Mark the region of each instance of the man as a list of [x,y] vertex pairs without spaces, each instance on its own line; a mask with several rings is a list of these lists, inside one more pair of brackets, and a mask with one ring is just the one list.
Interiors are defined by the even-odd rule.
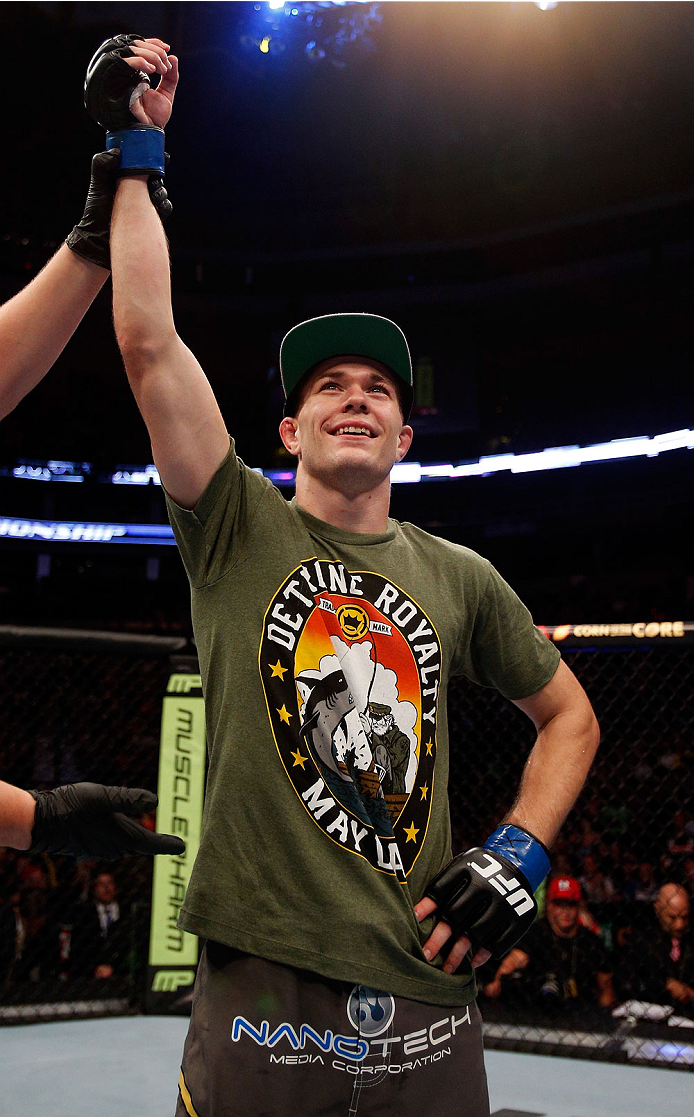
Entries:
[[607,1008],[615,1002],[611,969],[604,946],[599,936],[579,923],[579,911],[582,899],[580,883],[575,878],[565,876],[552,879],[548,885],[545,917],[535,923],[520,946],[513,948],[500,964],[493,979],[483,989],[485,996],[495,999],[504,997],[504,987],[509,988],[505,981],[514,973],[523,973],[523,979],[517,990],[518,997],[554,1012],[597,1006]]
[[[26,287],[0,307],[0,419],[8,415],[49,370],[62,351],[109,276],[109,230],[115,170],[119,162],[119,152],[103,152],[93,158],[90,188],[83,217],[51,260]],[[124,815],[143,814],[155,807],[157,797],[141,789],[107,788],[92,784],[69,785],[50,792],[30,793],[0,780],[0,844],[34,852],[66,853],[71,856],[109,858],[125,853],[181,852],[184,847],[179,838],[152,834]],[[166,45],[160,40],[131,37],[123,64],[134,72],[158,73],[163,79],[159,99],[165,101],[172,73],[175,88],[175,59],[169,62]],[[147,189],[162,219],[171,208],[160,178],[150,175]]]
[[[473,971],[500,943],[535,906],[528,894],[547,871],[545,853],[582,785],[597,745],[597,724],[580,685],[500,576],[480,556],[389,518],[390,471],[410,448],[411,362],[403,334],[391,321],[370,315],[331,315],[294,327],[282,344],[281,368],[287,401],[279,435],[297,462],[296,498],[288,503],[266,480],[238,460],[204,371],[176,333],[171,307],[167,246],[141,178],[131,174],[117,186],[111,234],[115,327],[131,387],[146,423],[192,592],[193,619],[205,691],[210,764],[201,844],[180,924],[205,939],[180,1083],[178,1117],[333,1112],[485,1115],[489,1112]],[[442,694],[456,672],[498,688],[532,718],[539,732],[515,803],[499,833],[438,875],[450,858],[450,826],[446,794],[448,738]],[[390,708],[410,746],[405,801],[396,819],[389,813],[368,731],[369,705]],[[132,111],[146,123],[146,94]]]
[[[110,982],[113,977],[122,981],[127,975],[127,956],[132,947],[131,940],[132,929],[118,899],[118,887],[112,872],[100,871],[94,879],[91,900],[79,908],[75,914],[70,944],[70,961],[72,977],[76,984],[81,983],[94,988],[93,982]],[[102,989],[109,988],[102,984]]]
[[647,920],[621,934],[626,942],[620,965],[621,994],[626,998],[643,1000],[650,1003],[673,1005],[679,1013],[692,1014],[694,1007],[694,945],[689,927],[690,909],[690,898],[685,888],[675,882],[667,882],[660,888]]
[[614,903],[618,898],[618,893],[611,878],[601,869],[599,859],[593,853],[586,853],[583,858],[582,867],[582,873],[580,879],[582,890],[588,904],[595,907],[601,905]]
[[368,708],[371,727],[371,738],[375,759],[381,763],[383,770],[383,785],[385,794],[401,795],[406,792],[406,777],[411,758],[411,746],[407,735],[398,728],[391,707],[382,703],[371,702]]

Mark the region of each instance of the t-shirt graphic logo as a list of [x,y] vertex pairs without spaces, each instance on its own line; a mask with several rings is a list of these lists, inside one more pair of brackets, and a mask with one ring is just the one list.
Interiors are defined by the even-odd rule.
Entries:
[[337,620],[344,635],[348,640],[360,640],[369,630],[370,620],[368,614],[362,607],[350,604],[346,604],[339,607],[336,611]]
[[374,868],[405,880],[421,849],[427,831],[434,785],[437,701],[441,667],[440,641],[429,618],[407,594],[380,574],[348,571],[341,563],[312,559],[306,561],[281,584],[266,613],[258,663],[275,741],[287,774],[306,811],[333,842],[370,862]]

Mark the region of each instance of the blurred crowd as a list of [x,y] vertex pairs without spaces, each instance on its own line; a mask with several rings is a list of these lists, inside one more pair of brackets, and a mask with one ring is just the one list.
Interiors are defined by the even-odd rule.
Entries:
[[132,857],[106,864],[40,855],[31,857],[15,850],[0,849],[0,1005],[103,998],[138,999],[138,981],[147,960],[152,873],[150,858]]
[[[694,893],[694,817],[677,808],[665,833],[656,837],[661,846],[660,854],[639,855],[624,838],[608,840],[600,830],[611,808],[594,797],[579,816],[566,827],[553,852],[553,872],[540,895],[540,914],[528,935],[500,961],[490,960],[478,973],[482,1011],[507,1012],[530,1023],[548,1013],[557,1018],[582,1011],[607,1016],[619,1004],[628,1003],[635,1014],[661,1020],[671,1014],[694,1021],[694,937],[692,933],[691,900]],[[148,858],[127,858],[109,865],[0,850],[0,1004],[110,997],[138,999],[147,958],[152,866]]]
[[651,1020],[694,1021],[694,936],[692,932],[691,905],[694,894],[694,818],[678,807],[664,833],[648,837],[648,845],[660,844],[660,852],[643,853],[643,842],[636,833],[632,849],[626,832],[618,839],[605,837],[600,824],[609,813],[602,802],[593,799],[586,813],[567,825],[552,854],[553,870],[541,897],[541,914],[528,934],[502,961],[489,961],[479,973],[482,1009],[492,1003],[528,1017],[549,1014],[559,1018],[580,1012],[603,1014],[627,1003],[630,1015]]

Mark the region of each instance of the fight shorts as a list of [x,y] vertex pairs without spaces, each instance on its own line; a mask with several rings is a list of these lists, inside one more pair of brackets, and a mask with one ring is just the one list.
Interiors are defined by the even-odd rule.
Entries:
[[184,1049],[176,1117],[442,1117],[490,1117],[479,1015],[476,1004],[460,1007],[436,1006],[397,997],[362,986],[330,980],[314,974],[236,951],[209,941],[202,950],[195,987],[191,1020]]

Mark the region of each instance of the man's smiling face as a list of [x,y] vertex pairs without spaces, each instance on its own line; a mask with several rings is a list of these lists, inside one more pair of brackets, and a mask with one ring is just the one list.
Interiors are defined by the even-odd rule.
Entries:
[[412,429],[404,424],[395,379],[385,366],[359,357],[346,356],[322,361],[311,373],[302,387],[299,405],[294,416],[284,420],[280,428],[284,444],[297,457],[304,471],[341,491],[363,491],[380,483],[387,478],[394,463],[404,457],[411,443]]

